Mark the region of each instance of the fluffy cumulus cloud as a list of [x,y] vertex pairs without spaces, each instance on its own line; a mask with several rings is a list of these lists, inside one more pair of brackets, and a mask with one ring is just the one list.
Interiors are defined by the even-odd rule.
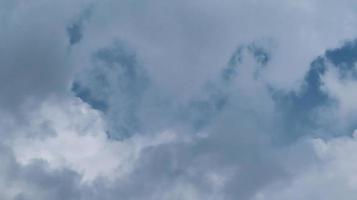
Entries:
[[304,0],[300,1],[272,0],[267,1],[245,0],[184,0],[180,1],[148,0],[80,0],[48,1],[0,0],[0,9],[0,161],[0,200],[112,200],[116,199],[139,200],[227,200],[340,199],[353,200],[357,193],[356,171],[357,161],[353,153],[357,148],[357,108],[355,91],[357,87],[357,12],[357,3],[350,0]]

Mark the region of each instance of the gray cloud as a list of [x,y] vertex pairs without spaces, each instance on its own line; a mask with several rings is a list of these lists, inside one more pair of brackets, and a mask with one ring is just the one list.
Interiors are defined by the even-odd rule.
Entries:
[[[72,16],[76,14],[76,10],[82,9],[76,5],[80,2],[71,4],[61,3],[49,4],[44,1],[40,1],[32,4],[27,2],[22,3],[13,1],[9,4],[5,2],[0,3],[2,8],[4,3],[6,9],[0,19],[4,21],[0,34],[0,40],[2,44],[0,48],[0,77],[1,81],[0,88],[2,92],[2,98],[0,98],[0,105],[2,110],[6,110],[12,112],[20,109],[22,104],[27,101],[40,101],[51,95],[64,94],[68,88],[74,69],[67,47],[68,43],[64,28],[67,22]],[[51,7],[57,7],[63,11],[54,11]],[[8,9],[6,5],[12,6]]]
[[[342,196],[350,200],[354,184],[348,177],[354,175],[354,159],[348,156],[355,146],[354,138],[339,136],[353,134],[357,108],[354,104],[356,48],[354,40],[336,48],[343,39],[356,37],[356,19],[352,1],[308,1],[294,2],[277,0],[265,2],[245,1],[161,1],[68,1],[53,3],[42,0],[37,2],[5,1],[0,2],[0,22],[4,25],[0,32],[0,92],[0,108],[2,112],[0,120],[0,135],[4,138],[0,143],[0,198],[12,200],[82,199],[185,200],[209,199],[216,200],[245,199],[250,200],[285,199],[290,195],[306,195],[307,199]],[[324,192],[322,188],[333,185],[338,184],[333,191]],[[332,23],[326,16],[338,16],[341,20]],[[352,187],[346,191],[338,185]],[[331,180],[324,179],[335,172]]]
[[[286,135],[286,140],[294,140],[304,135],[301,134],[312,134],[316,133],[316,129],[319,129],[321,125],[321,121],[315,119],[319,117],[319,110],[324,109],[324,107],[336,107],[336,99],[328,94],[324,87],[323,77],[325,76],[328,70],[329,66],[337,69],[339,79],[344,80],[350,76],[354,77],[355,71],[354,67],[356,60],[355,53],[356,55],[356,44],[354,40],[350,42],[347,42],[339,48],[331,49],[325,51],[324,55],[318,57],[311,62],[310,67],[305,76],[302,85],[298,91],[292,91],[287,94],[283,92],[273,91],[273,97],[277,103],[277,108],[282,112],[283,118],[286,125],[286,130],[296,130],[289,133],[292,135]],[[350,134],[354,128],[354,124],[346,130],[338,130],[338,133],[332,133],[333,135],[344,134]],[[332,131],[328,125],[324,124],[332,132],[337,130]],[[331,136],[330,133],[325,135],[327,137]]]

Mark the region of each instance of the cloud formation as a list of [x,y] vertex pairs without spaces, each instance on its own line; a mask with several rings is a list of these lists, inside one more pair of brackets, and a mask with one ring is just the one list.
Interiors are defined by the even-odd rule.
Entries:
[[0,134],[3,138],[0,143],[0,199],[13,200],[84,199],[89,200],[112,200],[117,199],[140,200],[197,200],[201,199],[224,200],[242,199],[246,200],[285,199],[353,199],[356,188],[353,152],[356,147],[356,106],[354,92],[357,86],[355,65],[357,56],[355,1],[294,1],[272,0],[263,2],[242,0],[154,1],[109,0],[99,1],[84,0],[53,2],[42,0],[34,2],[5,0],[0,2]]

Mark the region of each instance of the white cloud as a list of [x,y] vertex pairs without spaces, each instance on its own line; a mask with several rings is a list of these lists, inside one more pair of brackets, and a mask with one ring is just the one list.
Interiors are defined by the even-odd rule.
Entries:
[[268,189],[260,191],[256,195],[255,200],[259,200],[272,199],[277,200],[290,199],[294,200],[303,199],[307,200],[320,199],[332,200],[337,199],[343,199],[350,200],[355,199],[355,195],[357,190],[357,183],[356,179],[357,175],[357,160],[354,152],[357,150],[357,141],[355,137],[351,138],[347,137],[340,137],[326,141],[319,139],[312,139],[311,143],[315,149],[313,153],[317,156],[317,160],[311,165],[302,170],[300,174],[297,174],[289,179],[268,187]]
[[327,71],[325,75],[321,77],[322,79],[323,87],[322,89],[328,93],[332,98],[336,99],[338,104],[341,117],[355,113],[357,109],[357,106],[355,102],[357,96],[355,92],[357,88],[357,83],[354,78],[352,73],[356,70],[351,70],[350,72],[346,72],[346,77],[342,78],[339,72],[338,73],[338,68],[329,66]]
[[[166,132],[155,134],[149,138],[142,136],[134,137],[124,141],[115,141],[107,138],[105,124],[99,112],[90,108],[89,106],[78,99],[75,99],[64,102],[50,101],[45,102],[36,112],[31,115],[29,125],[23,132],[30,131],[44,131],[51,130],[52,134],[46,137],[23,137],[15,139],[13,143],[13,147],[17,161],[23,165],[29,164],[35,159],[39,159],[48,162],[49,166],[55,169],[68,168],[73,170],[83,175],[83,181],[92,181],[101,176],[110,179],[114,179],[122,177],[131,172],[136,160],[140,155],[140,152],[145,148],[162,143],[166,143],[171,141],[176,138],[173,132]],[[48,129],[42,128],[45,123]],[[38,135],[46,135],[49,133],[41,133]]]

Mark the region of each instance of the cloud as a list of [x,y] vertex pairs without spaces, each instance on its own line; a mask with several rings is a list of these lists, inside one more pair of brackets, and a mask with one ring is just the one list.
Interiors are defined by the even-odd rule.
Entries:
[[[286,92],[272,89],[272,94],[283,117],[284,117],[287,129],[294,127],[295,131],[287,139],[293,140],[305,134],[314,134],[315,131],[322,128],[334,132],[333,135],[338,135],[349,134],[353,129],[354,124],[350,121],[346,123],[344,121],[348,118],[353,118],[353,107],[352,98],[350,90],[353,90],[355,83],[354,73],[355,73],[354,61],[355,47],[355,41],[348,41],[340,47],[326,50],[324,54],[318,57],[311,62],[310,66],[299,89]],[[328,125],[331,121],[336,121],[332,128]],[[331,115],[329,118],[323,115]],[[325,133],[325,136],[332,136]]]
[[[65,1],[61,3],[50,4],[45,1],[39,1],[35,3],[16,1],[8,2],[6,1],[1,3],[1,7],[5,6],[6,10],[2,12],[1,19],[3,25],[0,32],[0,40],[2,44],[0,48],[0,77],[1,81],[0,88],[3,94],[0,100],[0,106],[2,110],[13,112],[20,109],[22,104],[30,99],[34,101],[40,101],[48,96],[66,92],[74,70],[68,50],[68,42],[67,37],[63,28],[74,15],[81,9],[80,2],[69,3]],[[57,11],[52,8],[57,7]]]
[[[273,0],[264,2],[223,0],[175,1],[169,3],[163,0],[145,1],[113,0],[95,1],[64,1],[53,3],[48,1],[28,2],[19,0],[0,2],[0,22],[4,25],[0,32],[0,111],[0,134],[3,138],[0,144],[0,198],[12,200],[83,199],[126,199],[130,200],[205,199],[219,200],[242,199],[285,199],[291,196],[304,199],[337,198],[350,199],[355,188],[353,179],[355,162],[351,155],[355,145],[355,137],[348,137],[355,128],[355,60],[356,42],[346,40],[355,38],[357,30],[354,25],[356,20],[353,1],[289,1]],[[326,186],[334,189],[326,191]]]
[[[121,142],[112,141],[107,138],[105,126],[100,113],[88,107],[88,105],[78,99],[74,99],[69,102],[48,101],[42,105],[38,111],[32,114],[30,124],[30,128],[40,131],[52,130],[53,134],[45,138],[41,137],[24,137],[15,139],[13,150],[17,161],[23,165],[29,164],[34,160],[43,160],[47,162],[50,167],[55,169],[68,168],[80,173],[83,181],[92,181],[98,177],[102,176],[110,179],[114,179],[130,171],[130,166],[135,160],[142,148],[160,143],[170,139],[173,135],[169,132],[161,133],[155,137],[149,139],[140,137]],[[47,124],[47,129],[43,129],[43,124]],[[101,163],[101,165],[93,165],[93,163]],[[42,133],[43,136],[49,133]]]
[[101,49],[95,52],[92,57],[93,65],[86,73],[81,73],[78,79],[73,83],[72,90],[75,94],[94,108],[99,110],[105,113],[110,124],[110,135],[114,138],[124,138],[129,136],[136,132],[140,132],[140,122],[137,115],[141,105],[141,101],[148,86],[150,84],[145,71],[138,62],[135,54],[129,51],[124,45],[116,44],[111,47]]
[[326,141],[319,139],[315,139],[311,141],[311,145],[317,158],[315,163],[311,166],[306,168],[298,175],[286,181],[279,182],[266,190],[258,193],[254,199],[260,200],[267,199],[284,199],[288,198],[293,199],[334,199],[338,198],[349,199],[353,199],[356,189],[356,181],[354,180],[355,174],[356,160],[353,154],[356,147],[356,139],[349,137],[341,137]]

